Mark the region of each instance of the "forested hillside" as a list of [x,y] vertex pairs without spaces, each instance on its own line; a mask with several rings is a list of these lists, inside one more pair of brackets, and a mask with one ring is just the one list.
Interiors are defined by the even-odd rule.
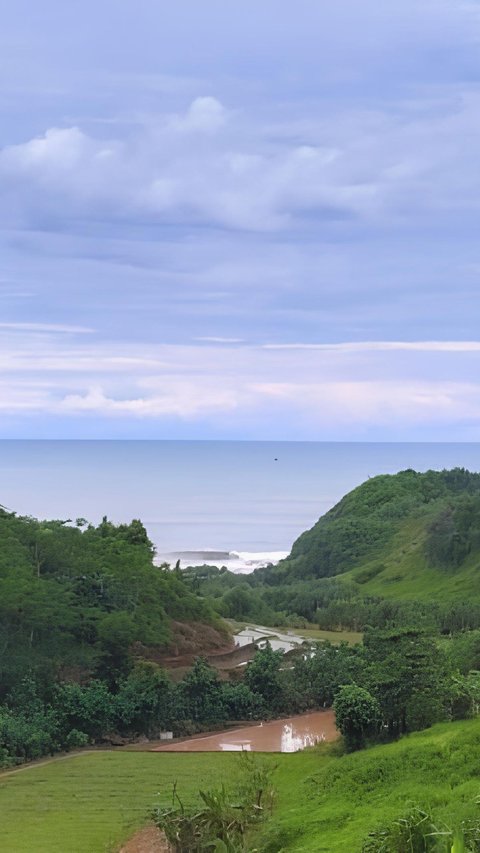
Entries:
[[48,680],[59,675],[73,675],[80,680],[93,676],[104,676],[110,680],[127,671],[131,662],[132,648],[144,646],[163,648],[170,642],[172,620],[199,621],[220,626],[219,620],[201,599],[186,587],[179,572],[155,566],[153,562],[154,549],[141,522],[135,519],[129,524],[114,525],[105,518],[98,526],[87,524],[84,519],[44,521],[19,516],[1,509],[0,514],[0,699],[29,672]]
[[214,567],[203,567],[184,573],[190,586],[208,596],[220,613],[230,618],[255,620],[263,624],[300,626],[303,620],[317,623],[321,628],[362,630],[366,625],[384,627],[393,624],[421,624],[445,632],[480,627],[480,474],[459,469],[418,473],[412,470],[371,478],[348,494],[295,542],[289,557],[277,564],[258,569],[251,575],[237,576]]
[[[429,663],[420,679],[424,695],[444,640],[458,657],[443,666],[437,682],[445,686],[445,702],[435,705],[443,689],[435,685],[431,707],[422,709],[422,724],[453,715],[452,672],[458,670],[462,678],[479,669],[478,632],[480,624],[480,475],[458,470],[419,474],[413,471],[371,479],[348,495],[295,543],[289,559],[243,577],[212,566],[184,571],[154,564],[154,549],[140,520],[114,525],[106,518],[96,527],[83,519],[40,521],[0,509],[0,765],[111,737],[152,736],[165,726],[179,733],[192,733],[213,724],[305,710],[335,699],[338,688],[351,683],[374,694],[375,701],[390,708],[392,699],[379,694],[371,648],[388,658],[380,639],[418,638],[418,655]],[[283,669],[281,659],[267,651],[258,653],[246,667],[225,680],[205,661],[193,659],[208,652],[207,643],[197,642],[177,679],[158,666],[177,653],[178,625],[213,632],[222,646],[232,642],[220,617],[296,627],[311,623],[325,630],[365,632],[364,651],[323,647],[311,663],[320,662],[322,677],[301,662]],[[469,709],[477,681],[462,686]],[[411,730],[407,709],[400,724],[392,723],[393,729]],[[324,684],[331,656],[336,679]],[[425,652],[422,635],[436,638]],[[401,667],[397,659],[391,668],[398,680]],[[391,726],[384,711],[382,725]]]
[[[398,557],[415,548],[420,570],[425,567],[441,570],[459,570],[472,555],[480,562],[480,474],[458,469],[448,471],[430,471],[423,473],[407,470],[394,475],[383,475],[370,479],[348,494],[309,530],[302,534],[293,545],[290,556],[271,574],[271,578],[318,578],[335,576],[385,558]],[[367,582],[372,578],[366,573],[353,575],[361,584]]]

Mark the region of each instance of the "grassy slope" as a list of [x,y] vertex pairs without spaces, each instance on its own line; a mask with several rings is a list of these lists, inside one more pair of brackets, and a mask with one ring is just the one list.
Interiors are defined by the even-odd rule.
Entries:
[[480,792],[478,757],[480,745],[480,720],[441,724],[425,732],[413,734],[398,742],[341,757],[335,754],[339,747],[331,746],[290,756],[287,762],[281,761],[277,776],[279,797],[274,819],[265,827],[259,848],[263,853],[321,853],[360,853],[363,842],[370,830],[401,815],[410,805],[415,804],[432,809],[437,819],[451,827],[466,817],[478,816],[480,808],[473,802]]
[[451,476],[454,472],[430,472],[422,475],[407,471],[394,475],[383,475],[370,479],[349,493],[309,530],[304,532],[293,545],[291,556],[280,564],[281,570],[291,575],[292,579],[328,576],[358,583],[361,593],[396,599],[451,600],[480,600],[480,549],[476,543],[471,554],[458,566],[450,569],[431,565],[426,558],[425,544],[430,526],[448,506],[458,507],[464,499],[479,494],[478,474],[465,474],[463,485],[452,485]]
[[430,513],[426,513],[419,519],[406,519],[389,547],[375,555],[375,559],[363,561],[361,566],[336,577],[359,583],[359,590],[364,594],[378,595],[382,597],[406,600],[410,599],[443,601],[457,599],[480,600],[479,565],[479,556],[476,552],[459,567],[454,569],[435,568],[429,565],[425,557],[424,547],[427,525],[438,511],[435,506]]
[[[378,824],[399,816],[411,803],[432,807],[437,817],[450,825],[479,811],[473,800],[480,792],[478,758],[480,747],[480,720],[439,725],[426,732],[413,734],[396,743],[377,747],[349,756],[341,756],[336,745],[310,750],[293,755],[271,756],[277,766],[275,781],[278,791],[278,803],[272,818],[250,846],[264,853],[359,853],[366,834]],[[198,788],[234,781],[239,756],[225,753],[199,754],[97,752],[26,769],[12,775],[0,777],[0,811],[2,818],[0,849],[13,853],[101,853],[113,849],[144,822],[149,809],[160,798],[167,801],[174,779],[186,801],[195,796]]]
[[305,628],[295,628],[275,627],[270,630],[274,631],[278,630],[279,633],[285,634],[289,631],[292,631],[294,635],[311,640],[327,640],[335,645],[345,642],[352,645],[362,642],[363,637],[363,633],[352,631],[335,631],[319,629],[317,626],[313,625],[311,627]]

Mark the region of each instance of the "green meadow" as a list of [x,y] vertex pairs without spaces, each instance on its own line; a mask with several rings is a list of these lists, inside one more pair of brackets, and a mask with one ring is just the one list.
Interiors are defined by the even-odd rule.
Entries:
[[[342,631],[322,630],[315,626],[310,626],[307,628],[291,629],[295,635],[316,641],[326,640],[334,644],[339,644],[343,642],[353,645],[362,642],[363,636],[363,632],[350,631],[346,630]],[[277,629],[285,634],[285,629]]]
[[[451,827],[480,814],[476,799],[480,793],[480,719],[465,722],[442,724],[392,743],[344,756],[339,743],[288,755],[268,756],[276,766],[274,780],[278,798],[272,815],[249,845],[262,853],[321,853],[359,853],[369,831],[402,815],[413,804],[431,811],[439,826]],[[0,777],[1,849],[7,853],[93,853],[113,851],[145,822],[150,808],[160,800],[168,802],[175,779],[185,803],[196,801],[198,789],[236,782],[239,758],[232,753],[188,754],[97,751],[33,766]]]
[[167,802],[171,799],[172,785],[176,779],[183,799],[188,803],[197,796],[198,789],[231,780],[235,774],[235,756],[231,754],[187,754],[97,751],[55,760],[44,764],[32,765],[13,773],[0,775],[0,809],[1,825],[0,850],[5,853],[101,853],[113,851],[147,820],[149,810],[160,800]]

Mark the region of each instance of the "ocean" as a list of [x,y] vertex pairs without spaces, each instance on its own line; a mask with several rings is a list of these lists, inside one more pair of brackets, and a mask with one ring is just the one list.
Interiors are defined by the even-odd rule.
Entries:
[[74,519],[81,516],[97,524],[105,514],[115,523],[140,517],[157,549],[157,560],[181,561],[181,565],[209,562],[219,565],[226,564],[235,571],[249,571],[265,562],[275,561],[288,553],[294,540],[348,491],[378,473],[393,473],[406,468],[421,470],[460,467],[480,471],[480,443],[364,443],[217,441],[4,441],[0,442],[0,503],[18,513],[43,518]]

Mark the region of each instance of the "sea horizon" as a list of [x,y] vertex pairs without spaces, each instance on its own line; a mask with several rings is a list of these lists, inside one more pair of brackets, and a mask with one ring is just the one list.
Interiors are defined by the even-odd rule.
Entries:
[[261,563],[273,562],[289,552],[295,539],[348,492],[370,477],[410,468],[420,470],[462,467],[480,471],[480,443],[407,443],[222,441],[48,440],[4,440],[0,445],[1,505],[19,514],[45,518],[74,519],[80,516],[97,525],[105,514],[116,524],[140,517],[157,549],[157,560],[194,551],[201,561],[205,551],[221,555],[213,563],[242,571],[251,570]]

